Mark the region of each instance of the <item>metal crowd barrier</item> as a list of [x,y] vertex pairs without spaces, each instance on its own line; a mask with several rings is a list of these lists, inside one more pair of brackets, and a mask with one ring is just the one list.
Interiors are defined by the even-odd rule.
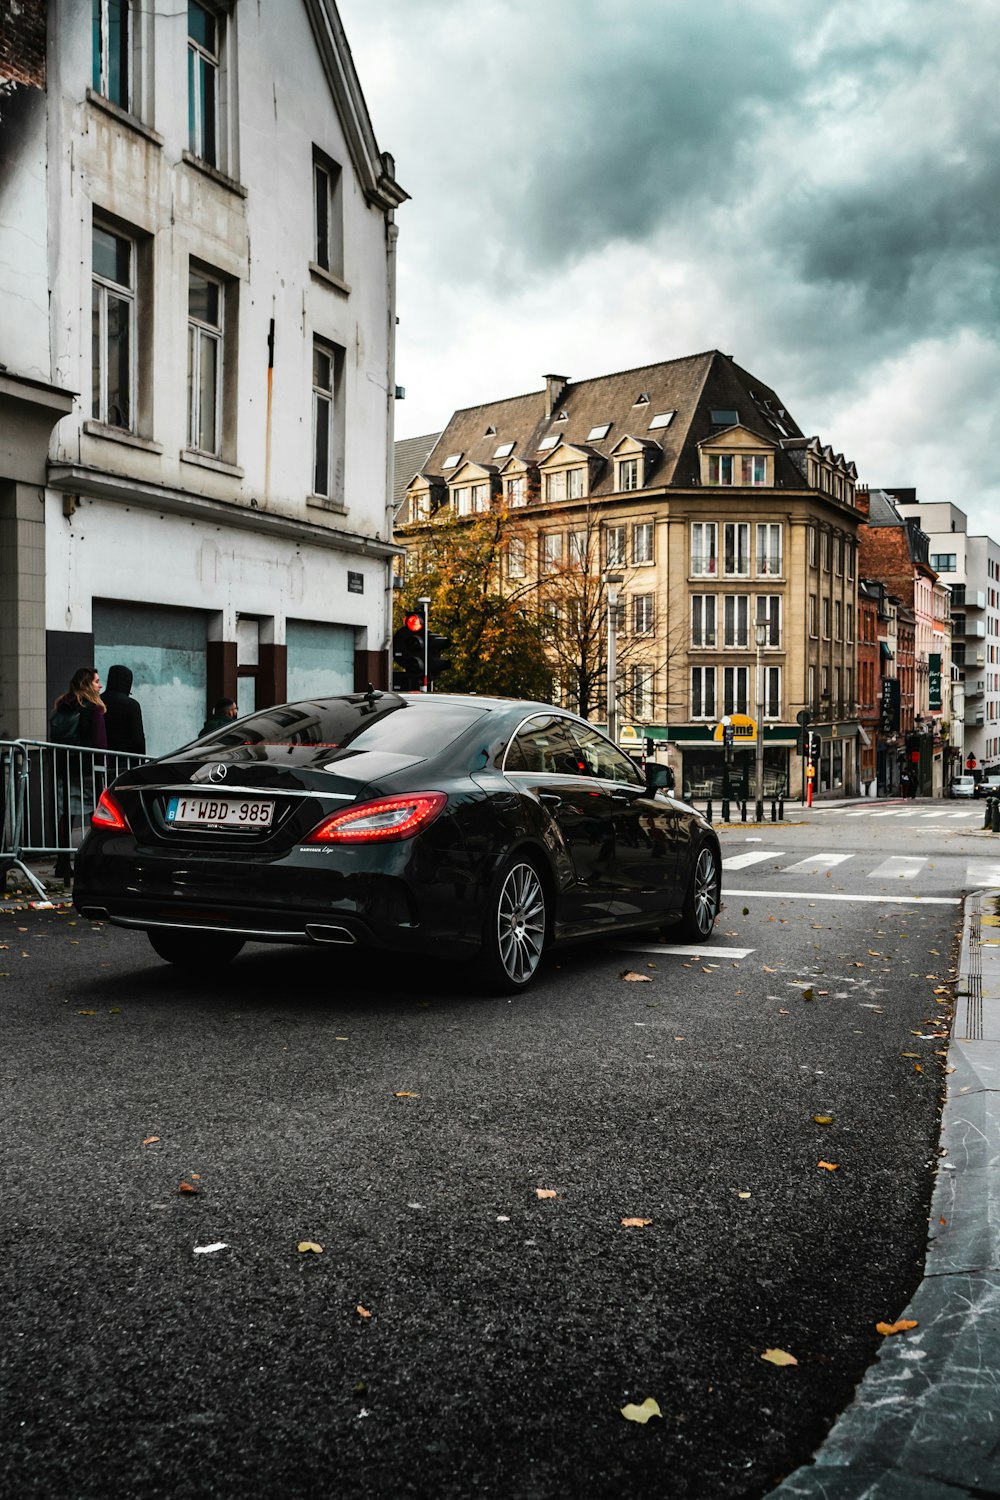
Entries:
[[15,867],[43,900],[47,893],[27,862],[49,857],[72,857],[89,828],[91,815],[105,786],[128,768],[148,761],[147,756],[28,740],[0,741],[0,876],[5,884],[7,872]]

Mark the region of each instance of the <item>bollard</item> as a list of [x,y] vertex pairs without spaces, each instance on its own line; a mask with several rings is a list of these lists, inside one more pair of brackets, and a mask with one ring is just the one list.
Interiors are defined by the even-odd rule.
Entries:
[[745,823],[748,821],[747,814],[747,803],[745,798],[741,804],[741,821]]
[[711,798],[707,802],[705,817],[707,822],[711,824],[713,820],[713,808]]
[[760,824],[764,819],[764,809],[762,800],[758,799],[755,803],[755,821]]
[[730,802],[728,798],[724,798],[722,802],[721,817],[723,821],[727,822],[731,821]]
[[784,821],[785,815],[784,802],[784,798],[780,797],[778,802],[779,816],[779,821]]
[[772,823],[777,821],[777,802],[772,798],[771,805],[771,819]]
[[987,798],[984,812],[983,829],[992,829],[992,798]]
[[1000,799],[992,798],[991,832],[1000,833]]

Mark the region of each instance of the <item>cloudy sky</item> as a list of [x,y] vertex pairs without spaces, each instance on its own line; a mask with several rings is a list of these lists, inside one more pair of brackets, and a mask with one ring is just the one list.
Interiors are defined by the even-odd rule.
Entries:
[[1000,27],[994,0],[510,0],[339,0],[381,150],[394,153],[399,180],[413,198],[399,210],[398,379],[408,394],[397,410],[397,437],[440,429],[455,408],[540,388],[546,371],[579,379],[718,347],[776,389],[800,426],[852,457],[870,485],[915,485],[922,500],[951,500],[970,513],[970,530],[1000,535],[1000,108]]

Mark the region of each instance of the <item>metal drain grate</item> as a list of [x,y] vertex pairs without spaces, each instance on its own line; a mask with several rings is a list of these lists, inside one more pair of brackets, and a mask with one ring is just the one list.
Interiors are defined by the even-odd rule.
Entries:
[[981,914],[977,911],[970,913],[968,956],[969,967],[966,979],[966,1013],[965,1036],[971,1040],[981,1040],[983,1036],[982,959],[981,940]]

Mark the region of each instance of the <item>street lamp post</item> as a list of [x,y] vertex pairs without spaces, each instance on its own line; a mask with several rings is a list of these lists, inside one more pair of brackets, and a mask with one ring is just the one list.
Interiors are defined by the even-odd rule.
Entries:
[[756,708],[757,712],[755,769],[756,773],[756,822],[763,822],[764,749],[763,744],[764,722],[764,685],[762,655],[763,647],[767,644],[768,626],[765,621],[758,621],[755,626],[756,666]]
[[608,571],[603,578],[607,592],[607,734],[614,744],[618,744],[617,697],[617,621],[618,587],[624,580],[624,575]]

